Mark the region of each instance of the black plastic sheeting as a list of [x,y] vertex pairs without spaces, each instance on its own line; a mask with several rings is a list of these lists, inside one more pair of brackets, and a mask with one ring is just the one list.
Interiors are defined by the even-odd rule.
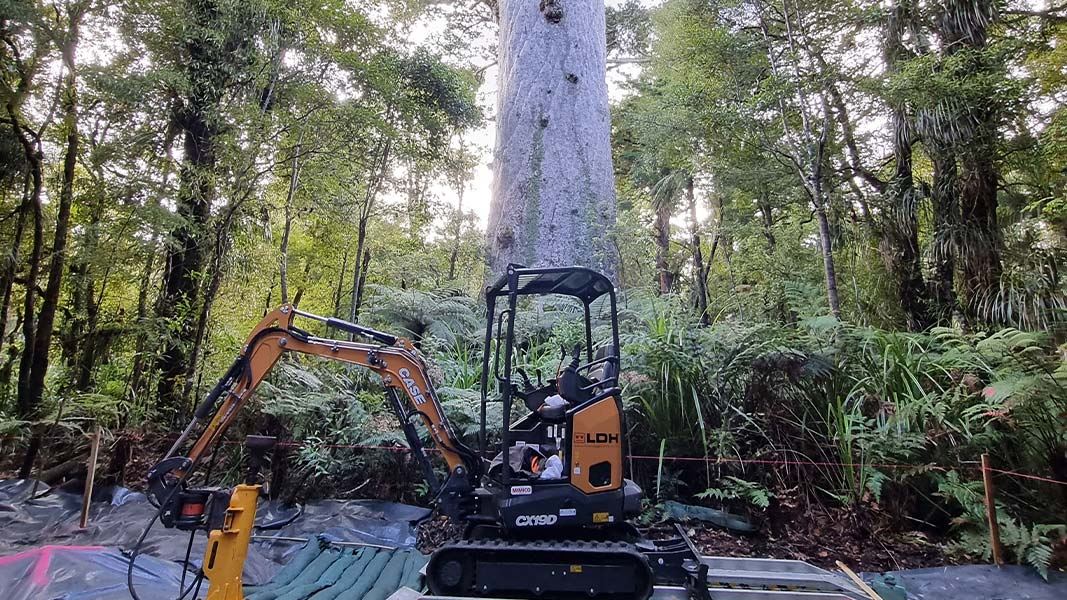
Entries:
[[[90,595],[115,583],[110,576],[116,560],[126,561],[118,550],[129,552],[156,511],[142,494],[118,487],[98,489],[90,508],[89,526],[85,530],[78,528],[82,496],[38,486],[37,499],[30,499],[33,481],[3,480],[0,484],[0,561],[15,556],[20,559],[0,563],[0,599],[29,598],[76,600],[92,598],[129,598],[125,591],[125,563],[121,569],[122,594]],[[313,538],[320,535],[324,541],[365,543],[396,548],[412,548],[416,541],[416,524],[431,513],[428,509],[380,501],[349,501],[325,500],[287,509],[271,502],[261,504],[256,523],[277,525],[268,530],[257,530],[256,535],[283,538]],[[190,534],[163,527],[157,522],[145,540],[135,566],[144,579],[142,600],[174,598],[181,569],[177,563],[184,559]],[[244,573],[246,584],[266,584],[303,544],[257,539],[252,542]],[[33,552],[47,546],[96,547],[93,551],[55,552],[45,567],[34,567],[36,578],[27,577],[26,565],[35,560]],[[207,537],[202,532],[195,537],[189,561],[199,567]],[[54,573],[47,570],[74,561],[81,563]],[[50,580],[47,594],[39,587],[46,571]],[[147,595],[166,589],[162,595]]]
[[1050,573],[1047,583],[1032,568],[1020,566],[964,565],[893,572],[888,574],[907,590],[909,600],[1067,600],[1067,575],[1060,573]]
[[[417,587],[416,572],[426,558],[410,550],[416,542],[415,524],[430,513],[427,509],[380,501],[320,501],[298,508],[283,508],[268,502],[259,509],[259,524],[276,524],[279,528],[257,533],[277,537],[321,538],[324,544],[254,540],[246,563],[245,580],[257,600],[384,600],[400,586]],[[50,493],[30,501],[31,481],[0,480],[0,600],[128,600],[126,586],[127,555],[155,510],[142,495],[122,488],[100,489],[91,504],[89,528],[78,529],[81,496],[39,486],[38,493]],[[1067,574],[1051,573],[1047,583],[1028,567],[972,565],[893,572],[888,574],[907,590],[908,600],[1067,600]],[[177,595],[188,534],[156,525],[146,540],[136,564],[135,584],[142,600],[173,600]],[[360,542],[403,549],[399,552],[376,548],[327,548],[330,541]],[[198,565],[203,553],[205,535],[199,534],[192,550],[191,562]]]
[[[90,546],[61,546],[49,545],[10,555],[0,556],[0,599],[9,600],[128,600],[127,581],[128,558],[116,549]],[[148,556],[139,558],[134,575],[135,584],[140,593],[141,600],[172,600],[176,597],[182,571],[178,564]]]

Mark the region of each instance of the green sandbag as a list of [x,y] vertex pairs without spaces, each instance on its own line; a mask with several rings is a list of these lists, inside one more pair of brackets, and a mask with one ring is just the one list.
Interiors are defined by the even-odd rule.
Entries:
[[318,592],[312,597],[312,600],[333,600],[356,583],[363,573],[366,568],[376,555],[377,551],[371,548],[362,548],[355,553],[356,561],[345,570],[340,577],[333,585]]
[[398,589],[405,564],[409,557],[407,552],[402,552],[398,551],[393,555],[368,593],[361,600],[384,600],[390,595]]
[[277,597],[277,600],[303,600],[320,590],[324,588],[324,585],[316,583],[311,584],[301,584],[291,585],[285,588],[285,593]]
[[408,587],[420,592],[422,588],[421,575],[420,571],[427,562],[429,558],[417,551],[411,551],[409,554],[409,560],[405,567],[404,573],[401,579],[400,585],[404,587]]
[[342,591],[339,595],[335,597],[335,600],[361,600],[364,596],[374,585],[380,574],[390,560],[392,555],[390,551],[384,550],[377,552],[358,579],[351,587]]
[[334,550],[327,550],[323,552],[304,569],[292,582],[292,586],[313,584],[324,574],[326,570],[338,560],[341,556],[341,552]]
[[342,575],[350,566],[356,562],[358,556],[353,552],[343,552],[341,556],[318,578],[317,583],[325,585],[332,585],[338,581]]
[[[276,600],[302,600],[336,583],[346,569],[356,562],[356,556],[349,552],[341,552],[340,556],[312,583],[303,584],[295,582],[283,589],[285,593],[278,596]],[[315,567],[314,562],[308,569]]]
[[686,505],[672,500],[664,502],[661,506],[664,513],[672,519],[680,521],[698,520],[710,523],[738,532],[752,532],[756,530],[755,526],[744,517],[723,511],[700,506]]
[[279,589],[291,582],[314,560],[322,553],[322,547],[318,539],[312,539],[301,549],[293,559],[280,570],[271,581],[264,585],[247,588],[246,600],[273,600],[277,594],[266,594],[266,592]]

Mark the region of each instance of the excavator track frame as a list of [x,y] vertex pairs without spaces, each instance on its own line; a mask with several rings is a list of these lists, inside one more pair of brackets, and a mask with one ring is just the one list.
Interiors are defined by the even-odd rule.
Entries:
[[427,584],[432,593],[439,596],[451,596],[574,600],[593,597],[604,600],[627,600],[648,598],[652,593],[654,574],[647,557],[633,544],[626,542],[569,541],[553,540],[464,540],[443,546],[433,553],[426,567]]

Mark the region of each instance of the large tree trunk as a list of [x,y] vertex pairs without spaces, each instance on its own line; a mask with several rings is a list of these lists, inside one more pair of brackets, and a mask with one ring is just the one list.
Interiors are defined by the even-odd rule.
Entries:
[[172,234],[167,250],[158,316],[170,324],[171,334],[166,337],[156,363],[160,376],[157,388],[159,407],[170,417],[176,417],[183,403],[184,377],[191,369],[188,353],[196,333],[194,308],[200,280],[205,263],[204,242],[214,188],[212,180],[215,163],[215,132],[206,119],[207,106],[192,106],[175,113],[176,125],[184,130],[184,145],[177,205],[177,211],[180,222]]
[[958,199],[958,174],[955,155],[951,151],[931,145],[929,149],[933,166],[931,199],[933,204],[934,224],[934,236],[932,250],[935,277],[934,284],[937,312],[937,320],[943,322],[951,320],[958,309],[954,281],[959,218]]
[[[968,132],[964,139],[956,141],[956,157],[959,161],[958,207],[957,256],[961,273],[962,308],[971,321],[990,319],[993,315],[982,312],[981,307],[998,289],[1002,268],[1002,241],[997,220],[997,192],[998,172],[994,160],[1000,135],[998,128],[1001,108],[998,98],[993,97],[951,112],[957,121],[954,125],[959,131]],[[998,19],[998,4],[989,0],[975,0],[971,2],[948,2],[940,15],[939,27],[947,58],[968,50],[971,54],[967,57],[968,77],[978,81],[1003,67],[987,54],[988,31]],[[961,11],[966,11],[967,18],[960,18]]]
[[988,141],[983,140],[962,151],[960,183],[960,215],[963,228],[964,252],[961,257],[962,281],[966,302],[967,312],[971,317],[986,321],[993,320],[993,315],[981,309],[997,291],[1002,270],[1001,253],[1002,242],[997,219],[997,171],[992,158],[995,145]]
[[[912,152],[913,154],[911,118],[902,102],[894,101],[889,125],[893,141],[894,173],[882,190],[887,206],[882,239],[882,254],[887,270],[892,278],[909,329],[916,331],[924,329],[931,324],[925,283],[923,278],[918,233],[918,193],[914,185]],[[893,8],[887,28],[884,55],[889,73],[898,72],[902,62],[912,56],[903,41],[910,20],[909,7],[898,5]]]
[[497,4],[499,19],[499,88],[492,202],[487,231],[490,269],[499,274],[510,263],[543,266],[579,264],[598,268],[614,279],[618,259],[609,238],[616,212],[605,67],[606,44],[604,0],[567,1],[557,0],[500,0]]
[[[17,416],[30,421],[36,418],[38,407],[33,401],[30,384],[36,335],[36,302],[38,294],[38,280],[44,243],[43,216],[41,197],[43,186],[43,158],[39,147],[21,132],[19,126],[15,125],[30,165],[31,189],[22,209],[29,212],[33,230],[31,251],[28,260],[28,265],[23,303],[23,348],[19,363],[17,390]],[[28,477],[27,470],[22,478]]]
[[924,329],[930,325],[925,283],[922,275],[921,258],[918,236],[918,193],[914,186],[912,163],[912,146],[902,108],[895,108],[891,121],[894,132],[894,152],[895,166],[893,175],[885,190],[886,206],[882,245],[882,256],[897,293],[909,329],[915,331]]

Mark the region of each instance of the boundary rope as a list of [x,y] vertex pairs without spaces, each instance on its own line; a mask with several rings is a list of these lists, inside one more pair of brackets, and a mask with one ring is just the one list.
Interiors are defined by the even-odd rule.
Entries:
[[[952,469],[976,472],[984,470],[977,464],[970,465],[962,463],[955,465],[873,463],[851,463],[831,461],[776,459],[745,459],[733,457],[713,457],[638,455],[630,455],[630,459],[643,461],[686,462],[700,462],[714,464],[724,464],[780,466],[824,467],[869,468],[908,470],[920,469],[944,471]],[[372,450],[405,453],[411,452],[410,448],[401,446],[364,444],[319,444],[319,447],[331,449]],[[990,467],[988,471],[1000,475],[1067,487],[1067,482],[1029,473]],[[277,447],[296,448],[308,445],[308,440],[285,440],[276,442]],[[218,444],[228,446],[240,445],[244,443],[237,440],[221,440]],[[174,441],[179,436],[174,432],[158,439]],[[16,439],[20,436],[9,435],[0,437],[4,440]],[[425,452],[440,452],[435,448],[426,448]]]

